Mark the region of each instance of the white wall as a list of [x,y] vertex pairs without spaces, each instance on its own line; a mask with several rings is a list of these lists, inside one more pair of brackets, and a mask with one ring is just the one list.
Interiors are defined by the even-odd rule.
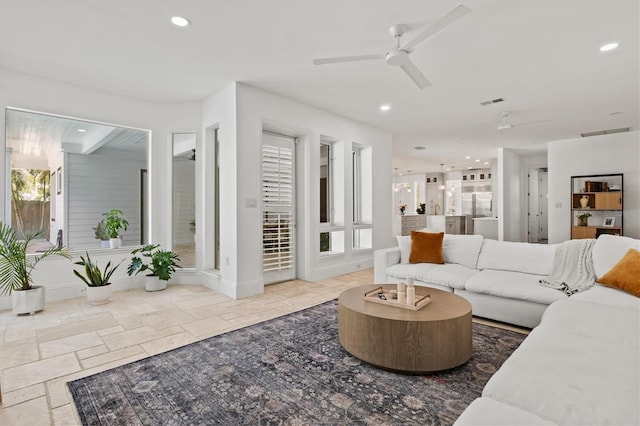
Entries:
[[549,184],[549,243],[556,243],[570,239],[571,227],[570,201],[571,197],[570,177],[580,175],[624,173],[624,224],[623,235],[640,239],[640,131],[630,132],[548,142]]
[[525,213],[522,207],[525,190],[523,175],[523,166],[520,156],[511,150],[501,147],[498,151],[498,193],[497,197],[498,211],[498,238],[502,241],[526,241],[523,237],[522,217]]
[[[322,258],[319,254],[319,200],[318,196],[320,135],[327,135],[342,141],[346,157],[350,156],[352,142],[373,147],[373,208],[373,249],[387,247],[391,240],[391,194],[387,189],[375,192],[375,188],[391,188],[391,134],[242,84],[235,84],[206,101],[203,113],[204,128],[218,122],[223,135],[221,145],[222,153],[221,186],[230,190],[234,194],[222,194],[221,209],[234,218],[221,227],[221,249],[223,256],[221,291],[239,297],[262,292],[261,221],[261,210],[259,201],[257,208],[247,207],[246,200],[260,200],[261,182],[261,137],[263,129],[275,130],[299,138],[297,167],[298,227],[297,276],[303,279],[313,280],[370,267],[373,259],[372,250],[354,254],[347,249],[343,255]],[[225,129],[225,125],[233,126],[233,117],[224,105],[233,105],[229,90],[236,90],[236,138],[232,138],[233,130]],[[346,202],[346,191],[344,217],[351,217],[350,203]],[[345,235],[351,235],[351,223],[345,222]],[[345,183],[345,187],[350,186],[350,176]],[[224,161],[235,157],[238,161]]]

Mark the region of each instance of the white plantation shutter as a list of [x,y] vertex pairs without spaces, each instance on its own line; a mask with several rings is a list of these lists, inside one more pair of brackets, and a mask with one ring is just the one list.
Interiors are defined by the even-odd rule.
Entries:
[[274,282],[295,278],[294,259],[294,139],[268,133],[263,133],[262,165],[262,196],[263,218],[263,270],[265,283]]

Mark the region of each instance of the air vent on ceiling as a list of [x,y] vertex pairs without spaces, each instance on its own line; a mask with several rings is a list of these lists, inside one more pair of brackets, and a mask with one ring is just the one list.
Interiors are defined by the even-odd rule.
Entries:
[[597,131],[582,133],[581,136],[583,137],[587,137],[599,135],[611,134],[625,132],[629,132],[630,128],[628,127],[626,128],[622,128],[612,129]]
[[496,98],[496,99],[485,101],[480,103],[480,105],[485,106],[497,103],[503,102],[505,100],[502,98]]

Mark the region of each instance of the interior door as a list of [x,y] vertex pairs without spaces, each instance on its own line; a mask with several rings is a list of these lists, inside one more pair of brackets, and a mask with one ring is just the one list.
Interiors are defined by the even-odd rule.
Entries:
[[528,177],[528,241],[532,243],[538,242],[540,237],[539,233],[540,229],[539,186],[539,174],[538,170],[529,170]]
[[264,132],[262,139],[262,207],[263,229],[263,281],[267,284],[294,279],[296,274],[295,267],[295,206],[294,167],[295,139],[287,136]]
[[540,240],[548,240],[548,172],[544,171],[539,173],[539,196],[540,226]]

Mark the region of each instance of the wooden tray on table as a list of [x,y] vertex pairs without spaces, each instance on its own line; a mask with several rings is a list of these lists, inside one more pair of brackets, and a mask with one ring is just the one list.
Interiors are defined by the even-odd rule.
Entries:
[[430,295],[426,288],[422,288],[417,286],[415,288],[416,292],[415,296],[415,300],[413,304],[400,303],[395,299],[391,299],[391,292],[382,288],[384,287],[378,287],[365,293],[364,294],[364,300],[369,302],[381,304],[415,311],[419,310],[430,303]]

